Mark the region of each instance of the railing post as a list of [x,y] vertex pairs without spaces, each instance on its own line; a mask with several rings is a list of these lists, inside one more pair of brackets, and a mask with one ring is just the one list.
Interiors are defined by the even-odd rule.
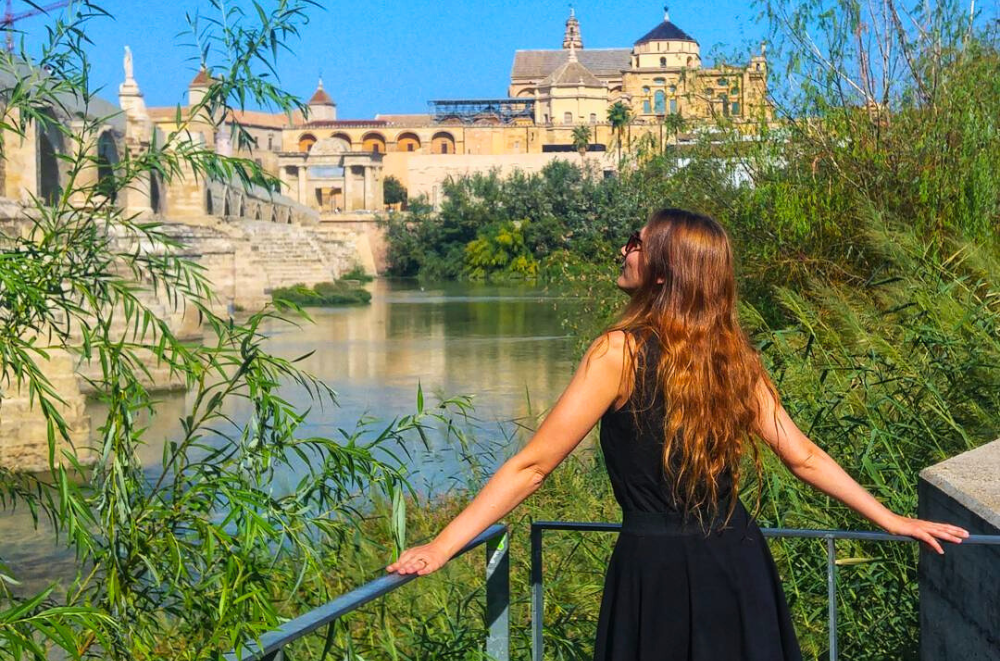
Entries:
[[828,600],[829,630],[829,661],[837,661],[838,656],[837,643],[837,615],[836,592],[836,558],[835,539],[834,535],[826,535],[827,549],[827,578]]
[[542,572],[542,540],[543,528],[532,525],[530,536],[531,544],[531,570],[532,592],[531,618],[532,636],[532,661],[543,661],[543,618],[544,610]]
[[496,661],[510,661],[510,634],[509,613],[510,591],[509,548],[509,534],[506,530],[504,533],[487,541],[486,546],[486,616],[488,631],[486,651],[489,656]]

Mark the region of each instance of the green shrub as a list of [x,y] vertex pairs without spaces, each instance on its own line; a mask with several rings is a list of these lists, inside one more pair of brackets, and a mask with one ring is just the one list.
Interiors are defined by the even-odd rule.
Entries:
[[277,288],[272,291],[272,300],[276,305],[285,304],[290,304],[300,307],[320,307],[344,305],[365,304],[370,303],[371,293],[361,287],[338,281],[334,282],[319,283],[311,288],[301,283],[285,288]]

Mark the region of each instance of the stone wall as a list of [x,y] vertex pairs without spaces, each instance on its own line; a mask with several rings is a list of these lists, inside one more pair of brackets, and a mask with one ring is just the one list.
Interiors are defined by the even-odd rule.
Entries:
[[[984,545],[960,545],[946,545],[943,557],[921,547],[919,567],[920,609],[920,660],[927,661],[958,659],[965,661],[995,661],[1000,658],[1000,547]],[[930,467],[920,473],[919,489],[919,518],[948,522],[964,527],[972,534],[1000,535],[1000,439]]]

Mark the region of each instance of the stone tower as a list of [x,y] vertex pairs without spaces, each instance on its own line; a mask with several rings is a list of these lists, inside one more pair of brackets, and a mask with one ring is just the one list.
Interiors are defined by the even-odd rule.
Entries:
[[562,46],[564,50],[572,48],[578,49],[582,49],[583,45],[579,22],[576,18],[574,9],[570,7],[570,15],[566,22],[564,38]]
[[336,121],[336,104],[327,92],[324,90],[322,78],[320,76],[316,90],[308,103],[310,121]]

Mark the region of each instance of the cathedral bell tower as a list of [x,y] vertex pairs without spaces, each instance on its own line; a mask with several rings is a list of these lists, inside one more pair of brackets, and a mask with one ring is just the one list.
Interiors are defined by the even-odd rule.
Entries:
[[572,48],[578,49],[582,49],[583,45],[579,22],[576,18],[574,9],[570,7],[570,15],[566,22],[564,38],[562,46],[564,50]]

